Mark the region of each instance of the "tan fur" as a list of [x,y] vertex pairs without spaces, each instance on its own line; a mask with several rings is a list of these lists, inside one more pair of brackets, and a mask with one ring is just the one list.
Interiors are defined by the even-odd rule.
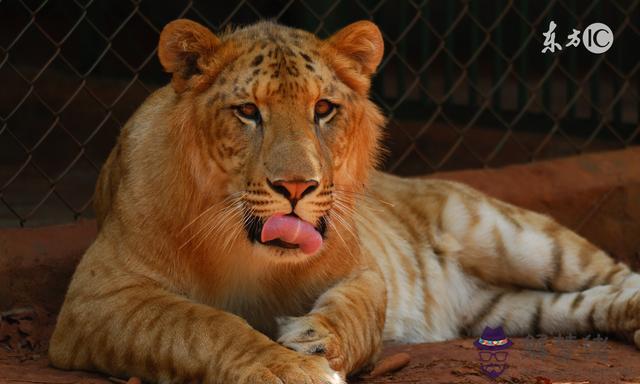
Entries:
[[[136,375],[154,382],[254,383],[339,383],[349,374],[367,367],[377,356],[383,339],[404,342],[433,341],[479,333],[485,325],[503,325],[511,335],[539,332],[586,332],[601,330],[631,337],[639,327],[639,277],[580,237],[543,216],[491,199],[463,185],[442,181],[397,178],[376,171],[383,116],[368,98],[370,78],[382,58],[383,42],[379,30],[370,22],[356,22],[323,41],[309,33],[263,22],[218,36],[194,22],[178,19],[162,31],[159,48],[160,63],[172,74],[172,84],[153,93],[128,122],[99,177],[95,202],[100,232],[76,269],[51,342],[50,361],[59,368],[97,370],[119,376]],[[251,224],[277,214],[293,213],[317,227],[328,225],[322,250],[312,255],[250,241]],[[270,186],[266,180],[312,180],[320,185],[293,206]],[[324,98],[340,106],[327,121],[314,118],[314,104]],[[257,124],[236,113],[234,107],[244,103],[256,103],[263,119]]]

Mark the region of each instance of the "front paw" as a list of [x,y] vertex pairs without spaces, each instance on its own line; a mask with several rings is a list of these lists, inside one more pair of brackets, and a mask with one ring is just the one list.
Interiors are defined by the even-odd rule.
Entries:
[[242,377],[236,381],[240,384],[346,384],[343,377],[337,372],[330,368],[326,359],[318,356],[304,356],[288,350],[283,349],[286,353],[271,354],[249,368],[243,369]]
[[299,317],[281,317],[277,319],[279,331],[278,332],[278,342],[283,345],[298,352],[309,355],[319,355],[323,356],[328,360],[330,367],[344,375],[345,373],[345,360],[339,338],[337,334],[331,330],[329,325],[316,315],[311,315]]

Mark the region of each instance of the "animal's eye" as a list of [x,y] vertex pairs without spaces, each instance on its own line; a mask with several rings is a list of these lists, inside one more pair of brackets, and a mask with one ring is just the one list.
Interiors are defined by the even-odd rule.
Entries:
[[330,115],[334,110],[336,106],[336,105],[325,99],[323,99],[316,102],[314,109],[315,116],[316,120],[318,120],[326,117]]
[[258,108],[255,104],[251,103],[244,103],[236,107],[236,110],[240,117],[248,119],[259,122],[261,118],[260,112]]

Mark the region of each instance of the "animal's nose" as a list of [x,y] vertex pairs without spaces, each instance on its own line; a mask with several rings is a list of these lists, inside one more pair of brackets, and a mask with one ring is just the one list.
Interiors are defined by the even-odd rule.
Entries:
[[277,180],[273,182],[267,180],[269,185],[272,189],[285,197],[291,201],[296,202],[306,195],[314,191],[319,185],[318,181],[314,180],[299,181]]

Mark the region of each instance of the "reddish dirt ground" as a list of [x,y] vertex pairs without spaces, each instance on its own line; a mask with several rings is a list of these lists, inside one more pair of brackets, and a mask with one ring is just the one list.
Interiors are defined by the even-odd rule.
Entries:
[[[524,207],[547,213],[608,251],[616,258],[640,269],[640,147],[626,150],[492,170],[455,172],[431,176],[464,181],[492,195]],[[71,225],[29,229],[0,229],[0,383],[105,383],[122,382],[103,376],[81,372],[66,372],[49,368],[46,356],[47,341],[55,320],[53,316],[61,302],[73,269],[83,252],[95,236],[95,221],[84,221]],[[562,383],[640,383],[640,352],[630,345],[617,341],[605,341],[558,339],[551,335],[546,341],[517,338],[509,351],[508,368],[497,380],[491,380],[482,373],[478,356],[471,339],[407,346],[387,346],[385,355],[408,352],[412,359],[407,366],[394,373],[374,378],[364,377],[351,379],[352,383],[529,383],[539,384]],[[36,309],[14,311],[30,305]]]
[[481,371],[478,353],[471,338],[440,343],[388,347],[384,353],[408,352],[412,358],[408,366],[392,374],[377,378],[360,380],[354,380],[353,383],[430,383],[435,384],[458,383],[531,383],[535,384],[568,383],[598,384],[621,383],[640,383],[640,352],[630,345],[615,341],[606,340],[591,342],[578,339],[549,337],[548,340],[519,338],[512,339],[514,343],[508,351],[508,368],[495,380],[489,378]]
[[[487,377],[481,370],[477,351],[473,345],[473,339],[464,339],[441,343],[391,346],[385,348],[385,355],[406,351],[412,358],[407,366],[395,372],[373,378],[365,376],[353,378],[348,382],[355,384],[391,383],[396,384],[405,383],[460,384],[517,383],[547,384],[556,383],[604,384],[617,383],[640,383],[640,352],[630,345],[615,341],[599,341],[586,344],[581,340],[574,341],[550,339],[540,344],[524,338],[513,338],[514,345],[508,350],[508,366],[501,376],[494,380]],[[124,381],[101,375],[83,372],[59,370],[49,367],[46,352],[30,353],[14,353],[0,350],[0,383],[32,383],[69,384],[74,383],[92,384],[120,383]]]

